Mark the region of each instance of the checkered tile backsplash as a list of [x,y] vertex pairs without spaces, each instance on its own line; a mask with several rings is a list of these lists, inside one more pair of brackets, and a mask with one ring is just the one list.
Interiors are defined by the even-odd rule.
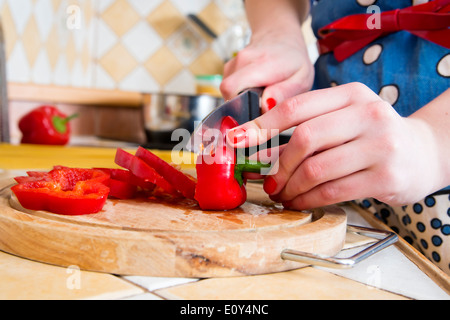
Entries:
[[[237,23],[245,25],[245,16],[242,6],[242,0],[0,0],[0,15],[4,31],[6,46],[8,81],[12,82],[107,89],[118,89],[130,91],[151,92],[195,93],[195,75],[222,73],[224,61],[230,54],[226,51],[222,41],[232,30]],[[192,13],[197,15],[220,37],[215,41],[198,30],[189,20],[187,16]]]

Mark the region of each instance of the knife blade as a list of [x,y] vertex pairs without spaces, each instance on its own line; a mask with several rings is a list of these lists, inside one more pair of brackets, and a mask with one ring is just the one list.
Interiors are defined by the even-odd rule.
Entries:
[[259,117],[261,114],[260,101],[263,90],[263,88],[253,88],[244,91],[236,97],[226,102],[214,110],[200,122],[200,123],[194,130],[187,144],[186,148],[190,151],[197,154],[202,153],[207,153],[211,148],[215,147],[218,140],[219,130],[218,130],[222,119],[227,116],[233,117],[240,125]]

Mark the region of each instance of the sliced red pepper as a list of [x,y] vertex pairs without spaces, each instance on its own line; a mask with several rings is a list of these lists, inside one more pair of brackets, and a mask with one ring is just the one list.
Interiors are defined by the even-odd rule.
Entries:
[[187,175],[182,172],[170,164],[160,158],[145,148],[139,147],[136,153],[136,156],[144,161],[148,165],[153,168],[166,180],[175,188],[185,197],[190,199],[194,199],[195,194],[196,182],[194,178]]
[[135,185],[141,189],[145,191],[153,191],[156,187],[157,186],[153,183],[140,178],[133,174],[132,175],[130,181],[131,184]]
[[142,179],[147,183],[151,183],[162,189],[166,193],[171,195],[178,196],[179,194],[175,188],[166,180],[153,168],[148,165],[141,159],[129,153],[122,149],[118,148],[116,153],[115,162],[118,165],[132,172],[136,176],[141,179]]
[[[53,181],[57,181],[63,188],[69,190],[74,188],[77,182],[81,181],[98,182],[107,185],[111,175],[100,170],[93,169],[73,168],[66,167],[62,166],[55,166],[53,170],[49,172],[48,176],[49,175]],[[46,176],[44,179],[48,179]]]
[[135,186],[123,181],[112,179],[111,179],[109,183],[110,192],[109,197],[125,200],[126,199],[131,199],[135,197],[137,189],[136,186]]
[[37,180],[20,183],[11,188],[21,205],[25,208],[31,210],[43,210],[58,214],[69,215],[82,215],[100,212],[103,207],[108,197],[110,189],[106,185],[109,179],[109,174],[99,170],[89,169],[63,168],[58,168],[51,171],[46,174],[40,179],[37,177],[29,177]]
[[18,183],[24,183],[36,181],[42,180],[42,177],[30,176],[18,176],[20,177],[15,177],[14,180]]
[[27,176],[22,176],[16,177],[14,178],[16,182],[21,183],[36,181],[42,180],[42,179],[48,175],[48,172],[40,171],[28,171],[27,174]]
[[102,170],[110,175],[110,179],[108,185],[110,189],[109,197],[125,200],[126,199],[131,199],[135,197],[137,190],[137,185],[132,182],[132,177],[134,176],[130,171],[126,170],[118,169],[100,168],[97,170]]
[[28,171],[27,174],[29,177],[40,178],[44,177],[47,173],[48,172],[40,171]]

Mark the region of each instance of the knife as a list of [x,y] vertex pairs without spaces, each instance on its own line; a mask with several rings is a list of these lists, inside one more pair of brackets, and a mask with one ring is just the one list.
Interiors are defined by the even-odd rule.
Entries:
[[194,130],[187,144],[186,148],[190,151],[197,154],[210,152],[208,151],[212,148],[216,146],[218,135],[220,134],[219,127],[223,118],[227,116],[231,116],[241,125],[258,117],[261,115],[260,101],[264,88],[253,88],[244,91],[233,99],[228,101],[214,110],[207,116],[202,121]]

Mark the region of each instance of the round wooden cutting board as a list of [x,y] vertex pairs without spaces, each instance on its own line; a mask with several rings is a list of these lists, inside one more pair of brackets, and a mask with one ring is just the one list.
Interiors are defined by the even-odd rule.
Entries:
[[14,180],[0,180],[0,250],[29,259],[65,267],[76,266],[83,270],[129,275],[206,278],[261,274],[284,271],[301,267],[299,263],[283,260],[280,255],[284,248],[326,255],[335,255],[343,248],[346,232],[346,215],[343,210],[335,206],[318,209],[308,212],[299,212],[286,210],[269,200],[259,184],[248,184],[248,202],[238,209],[226,212],[206,212],[199,209],[195,202],[185,200],[171,201],[158,199],[108,200],[101,213],[83,216],[63,216],[41,211],[28,211],[21,206],[10,190]]

